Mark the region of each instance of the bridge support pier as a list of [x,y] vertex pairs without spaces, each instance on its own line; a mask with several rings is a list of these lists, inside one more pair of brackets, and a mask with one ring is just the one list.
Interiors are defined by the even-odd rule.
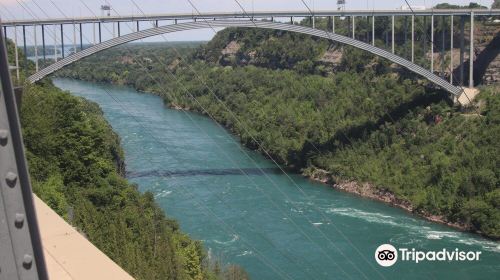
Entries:
[[96,45],[96,39],[95,26],[95,22],[91,23],[93,24],[93,45]]
[[73,23],[73,53],[76,53],[77,51],[76,46],[77,44],[76,39],[77,41],[76,36],[77,38],[76,33],[76,25],[77,24]]
[[415,52],[414,43],[414,38],[415,40],[414,34],[415,36],[414,31],[415,17],[416,16],[412,15],[411,22],[411,62],[414,63],[414,50]]
[[454,39],[454,28],[453,23],[454,25],[454,18],[452,14],[451,17],[450,22],[451,20],[450,29],[450,83],[453,84],[453,57]]
[[352,38],[355,39],[355,16],[352,16]]
[[392,38],[392,53],[395,54],[395,18],[393,14],[392,19],[392,34],[391,32]]
[[26,36],[26,27],[27,26],[23,25],[23,30],[22,28],[23,36],[23,40],[24,56],[24,70],[26,74],[27,72],[27,53]]
[[36,33],[37,28],[35,24],[33,27],[34,42],[34,46],[35,64],[35,69],[37,73],[39,69],[38,60],[38,53],[37,36],[37,31]]
[[441,41],[441,78],[445,79],[444,78],[445,73],[445,16],[442,16],[441,19],[441,33],[442,37]]
[[79,30],[80,42],[80,50],[83,50],[83,34],[82,25],[80,22],[79,26]]
[[431,15],[431,72],[434,73],[434,15]]
[[99,43],[103,42],[102,41],[102,37],[101,26],[101,22],[99,22],[98,25],[98,33]]
[[423,50],[424,58],[427,53],[427,16],[423,16],[423,24],[424,28],[423,29],[424,31],[422,43],[423,47]]
[[60,25],[61,41],[61,50],[62,58],[64,58],[65,57],[64,44],[63,26],[63,24]]
[[370,20],[368,16],[366,18],[366,23],[367,29],[365,35],[365,39],[366,43],[370,43],[370,30],[368,28],[370,25]]
[[54,61],[57,62],[57,25],[52,26],[54,27],[53,37],[54,41]]
[[469,74],[469,87],[472,88],[474,87],[473,67],[474,63],[474,13],[473,10],[470,14],[470,18],[471,24],[470,22],[471,27],[470,34],[470,53]]
[[43,23],[41,26],[42,40],[42,44],[43,58],[44,64],[46,61],[46,52],[45,35],[45,31],[44,31],[45,29]]
[[408,31],[408,17],[406,16],[404,16],[404,37],[403,35],[404,39],[403,48],[404,46],[403,57],[406,59],[408,59],[409,56],[408,51],[407,41],[408,41],[407,35]]
[[372,16],[372,46],[375,46],[375,16]]
[[122,36],[121,35],[120,22],[117,22],[118,37]]
[[460,79],[460,86],[463,86],[464,84],[464,62],[465,42],[464,34],[465,24],[465,16],[461,16],[460,21],[460,62],[459,60],[460,66],[460,71],[459,75]]
[[17,81],[18,83],[20,78],[19,63],[18,47],[17,32],[17,26],[14,26],[14,34],[15,52],[15,57],[16,75]]
[[[315,17],[313,14],[312,19],[312,28],[315,29]],[[275,21],[273,20],[272,20],[273,22]]]
[[332,16],[332,33],[335,33],[335,16]]

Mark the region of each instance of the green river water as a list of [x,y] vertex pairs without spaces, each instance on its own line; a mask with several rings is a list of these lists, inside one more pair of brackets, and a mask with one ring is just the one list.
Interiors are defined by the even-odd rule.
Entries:
[[[298,175],[284,175],[273,163],[262,156],[241,146],[237,139],[210,119],[198,114],[167,109],[159,97],[140,93],[131,88],[85,82],[69,79],[54,79],[55,85],[99,104],[114,130],[120,135],[126,156],[127,173],[130,181],[138,184],[140,191],[150,191],[168,215],[178,220],[183,230],[196,239],[202,240],[210,255],[229,263],[242,265],[254,279],[500,279],[500,243],[429,222],[387,205],[341,192],[324,185],[312,182]],[[386,242],[396,247],[426,251],[447,249],[448,250],[481,251],[480,261],[425,261],[418,263],[400,260],[390,267],[380,267],[374,259],[375,249]]]

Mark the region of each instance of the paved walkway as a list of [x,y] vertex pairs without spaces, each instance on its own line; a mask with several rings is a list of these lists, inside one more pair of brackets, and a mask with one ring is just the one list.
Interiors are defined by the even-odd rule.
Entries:
[[126,272],[79,233],[41,200],[34,195],[34,199],[40,230],[42,240],[49,278],[57,280],[85,279],[100,280],[98,279],[128,280],[133,278]]

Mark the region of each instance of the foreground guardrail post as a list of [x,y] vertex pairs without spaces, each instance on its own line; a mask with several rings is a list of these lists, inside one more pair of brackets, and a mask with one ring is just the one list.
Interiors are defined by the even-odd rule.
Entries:
[[38,279],[43,280],[48,279],[35,210],[32,196],[30,180],[26,163],[19,119],[8,64],[6,42],[1,33],[0,44],[0,79],[1,83],[0,96],[0,241],[0,279]]

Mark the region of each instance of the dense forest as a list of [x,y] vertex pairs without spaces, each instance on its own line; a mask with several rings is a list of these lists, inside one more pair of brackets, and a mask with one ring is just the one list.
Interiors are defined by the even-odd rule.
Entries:
[[[472,230],[494,238],[500,238],[500,171],[498,157],[500,153],[500,99],[498,86],[482,88],[482,92],[468,109],[455,106],[446,94],[426,82],[386,61],[352,48],[333,45],[324,40],[286,32],[254,29],[229,28],[219,32],[209,43],[197,48],[173,48],[168,46],[151,48],[146,53],[136,46],[123,46],[86,59],[62,71],[58,75],[86,80],[124,84],[165,97],[165,103],[172,107],[197,111],[215,119],[237,134],[244,144],[258,150],[282,164],[310,176],[317,170],[324,170],[334,182],[367,182],[411,204],[414,212],[427,216],[439,215],[451,222],[462,224]],[[404,18],[398,21],[398,52],[406,50]],[[333,49],[341,49],[341,57],[337,64],[323,61],[324,53]],[[424,55],[428,50],[423,47],[416,50],[421,53],[422,65],[428,62]],[[328,27],[328,20],[317,20],[318,27]],[[369,24],[364,31],[361,24],[359,34],[366,34]],[[309,24],[306,18],[301,24]]]
[[[98,105],[71,95],[53,86],[50,79],[36,85],[24,85],[21,113],[23,134],[34,192],[54,210],[82,233],[89,240],[119,265],[137,279],[249,279],[244,270],[237,266],[226,266],[213,259],[208,258],[201,242],[192,239],[181,231],[177,222],[167,217],[164,212],[155,202],[152,193],[140,193],[135,185],[130,184],[123,177],[124,172],[123,153],[120,146],[120,140],[106,121]],[[13,45],[9,42],[9,54],[13,52]]]

